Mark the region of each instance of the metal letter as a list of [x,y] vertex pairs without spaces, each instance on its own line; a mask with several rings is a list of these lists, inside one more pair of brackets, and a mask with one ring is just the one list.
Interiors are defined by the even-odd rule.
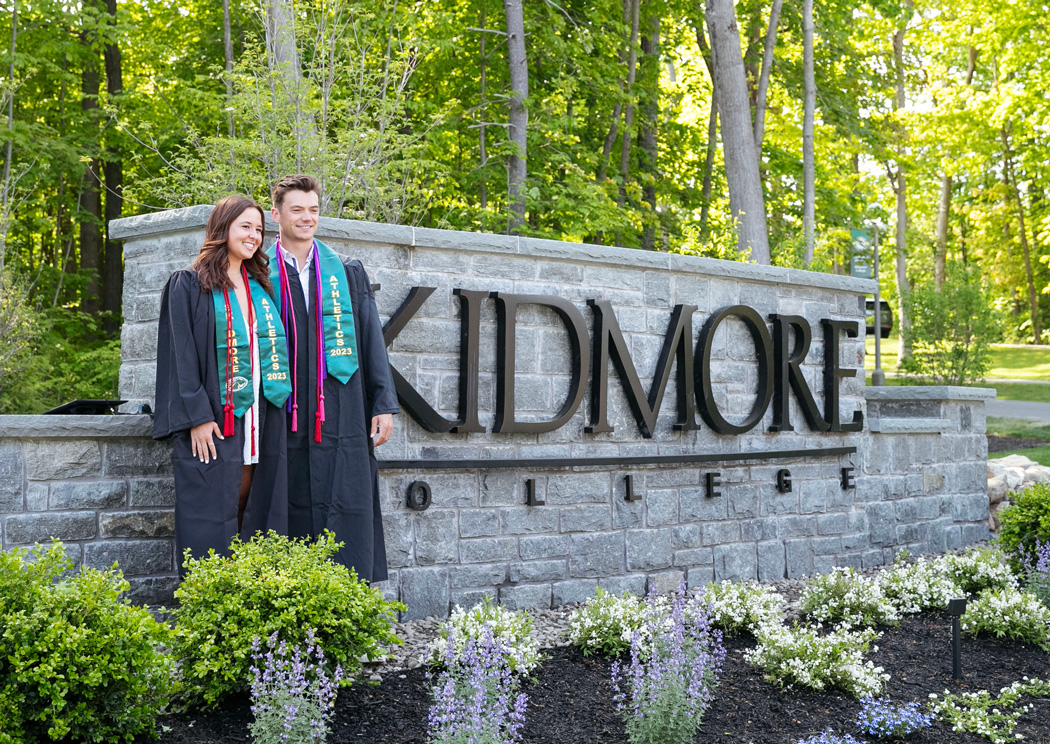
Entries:
[[[775,380],[773,399],[773,421],[769,431],[794,431],[790,422],[788,390],[789,385],[794,392],[810,430],[825,432],[830,426],[821,416],[811,391],[799,367],[808,353],[811,341],[811,327],[803,316],[772,314],[768,317],[773,323],[773,340]],[[794,349],[788,352],[790,332],[793,327],[795,331]]]
[[421,481],[415,481],[410,484],[407,495],[407,506],[411,509],[417,511],[424,511],[428,509],[432,502],[432,497],[431,490],[427,482]]
[[792,491],[792,483],[789,469],[779,469],[776,478],[777,490],[781,493],[788,493]]
[[485,432],[485,428],[478,419],[480,316],[481,301],[489,293],[482,291],[473,291],[456,288],[452,292],[460,298],[461,325],[460,344],[459,400],[459,422],[450,430],[455,433]]
[[706,497],[711,498],[721,497],[722,493],[716,489],[721,486],[721,472],[710,472],[705,474],[705,489]]
[[677,358],[677,384],[678,408],[675,429],[690,430],[697,428],[694,401],[689,389],[693,374],[693,360],[690,350],[692,339],[691,317],[696,306],[679,304],[673,310],[647,398],[644,393],[629,350],[610,303],[603,300],[588,300],[594,315],[592,405],[592,424],[584,429],[589,433],[605,433],[614,431],[607,421],[608,387],[608,363],[610,356],[616,367],[626,395],[643,437],[649,438],[653,436],[660,407],[670,374],[670,364],[673,353]]
[[850,339],[858,336],[858,323],[853,321],[822,319],[825,340],[824,357],[824,376],[825,420],[829,423],[829,431],[861,431],[863,426],[863,414],[860,410],[854,411],[851,423],[843,423],[839,421],[839,380],[844,377],[854,377],[857,373],[857,368],[843,369],[839,367],[839,332],[844,331]]
[[[773,393],[770,365],[772,354],[772,343],[764,322],[755,310],[742,305],[736,305],[719,310],[708,318],[701,331],[696,352],[697,359],[695,388],[701,415],[706,423],[718,434],[742,434],[754,428],[761,420],[768,406]],[[750,332],[756,349],[758,368],[758,389],[754,406],[745,421],[738,425],[729,423],[719,412],[713,396],[711,381],[711,342],[718,326],[730,315],[736,316],[742,320]]]
[[[555,296],[506,294],[494,291],[490,296],[496,300],[497,318],[497,388],[495,421],[492,431],[496,433],[540,433],[556,430],[566,423],[580,406],[584,393],[584,384],[589,372],[589,358],[583,354],[583,343],[587,336],[586,326],[579,310],[567,300]],[[568,332],[571,349],[571,380],[566,400],[553,419],[539,422],[520,422],[516,420],[514,390],[516,349],[515,344],[516,317],[518,305],[533,304],[547,306],[554,310],[562,320]]]
[[625,501],[630,502],[635,502],[641,500],[641,495],[637,493],[634,488],[634,478],[632,474],[627,474],[625,477]]
[[855,488],[855,480],[854,469],[851,467],[844,467],[841,471],[841,485],[843,490],[847,490]]
[[526,504],[529,506],[540,506],[545,505],[545,500],[537,495],[535,479],[530,478],[525,481]]

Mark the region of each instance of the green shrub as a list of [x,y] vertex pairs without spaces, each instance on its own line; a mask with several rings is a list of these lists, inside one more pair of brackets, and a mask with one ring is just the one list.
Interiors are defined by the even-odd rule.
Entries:
[[974,600],[970,602],[960,622],[963,633],[975,636],[985,634],[1038,646],[1045,651],[1050,651],[1050,611],[1033,595],[1013,588],[1005,589],[991,589],[983,592]]
[[28,744],[49,739],[94,742],[131,741],[137,734],[155,735],[154,718],[170,692],[173,663],[159,648],[170,642],[170,631],[145,609],[128,604],[119,597],[130,586],[116,569],[104,572],[85,568],[62,579],[74,567],[60,543],[48,547],[0,552],[0,744]]
[[644,614],[642,600],[634,595],[626,594],[619,597],[598,587],[595,596],[591,598],[581,607],[573,612],[570,618],[570,642],[581,650],[584,655],[596,654],[615,657],[630,648],[632,635],[641,626]]
[[360,657],[377,658],[385,654],[384,646],[401,643],[394,633],[395,611],[407,609],[402,603],[385,601],[380,591],[357,579],[355,572],[331,560],[339,546],[329,531],[315,541],[286,538],[271,531],[267,536],[257,535],[247,542],[234,538],[229,558],[214,554],[187,561],[187,576],[175,594],[180,603],[174,614],[177,623],[174,653],[180,665],[186,703],[213,706],[227,695],[248,689],[253,639],[267,639],[274,633],[294,647],[307,641],[307,628],[315,628],[317,644],[331,663],[341,665],[345,676],[343,684],[349,686],[361,666]]
[[868,627],[878,625],[897,625],[899,616],[894,605],[885,596],[879,583],[855,574],[851,567],[838,567],[831,573],[813,577],[807,581],[799,600],[799,612],[817,621],[828,622],[847,627]]
[[518,674],[530,674],[540,663],[539,640],[531,635],[532,620],[526,612],[509,610],[491,602],[489,597],[468,610],[456,606],[448,620],[440,630],[437,638],[428,645],[424,655],[425,663],[438,668],[446,663],[450,633],[453,639],[453,655],[459,664],[462,660],[470,642],[481,643],[484,633],[491,632],[494,641],[498,642],[503,648],[511,671]]
[[1050,483],[1041,483],[1029,487],[1013,495],[1013,503],[1000,513],[1000,528],[996,540],[1003,550],[1015,571],[1020,569],[1024,554],[1031,554],[1036,551],[1038,543],[1050,543]]
[[707,585],[707,595],[711,603],[711,623],[713,627],[721,629],[727,637],[745,633],[756,637],[760,630],[767,625],[778,625],[783,622],[785,599],[774,588],[749,581],[724,581]]
[[1018,578],[1007,564],[1001,551],[995,547],[973,547],[962,554],[948,554],[939,559],[944,564],[949,578],[966,594],[974,596],[988,589],[1001,589],[1016,588]]

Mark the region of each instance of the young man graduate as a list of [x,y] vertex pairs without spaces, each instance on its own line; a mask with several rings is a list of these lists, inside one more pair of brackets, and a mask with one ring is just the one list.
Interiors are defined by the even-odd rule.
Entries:
[[278,180],[272,195],[272,214],[280,229],[277,243],[268,250],[270,273],[278,298],[287,335],[294,390],[288,401],[288,531],[292,537],[316,536],[328,528],[343,545],[335,559],[356,571],[359,578],[372,582],[386,580],[387,570],[374,447],[387,442],[393,430],[393,416],[399,409],[371,284],[360,261],[342,258],[314,237],[319,223],[320,185],[311,176],[295,175]]

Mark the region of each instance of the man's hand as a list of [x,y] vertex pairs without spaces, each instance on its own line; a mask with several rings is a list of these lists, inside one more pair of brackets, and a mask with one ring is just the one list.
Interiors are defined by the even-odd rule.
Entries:
[[191,453],[203,463],[209,463],[211,459],[217,459],[216,449],[213,440],[213,436],[221,440],[224,439],[217,423],[213,422],[208,422],[191,428],[190,432],[191,446]]
[[372,418],[371,425],[371,436],[373,441],[373,445],[377,447],[385,443],[389,440],[393,430],[393,414],[380,414]]

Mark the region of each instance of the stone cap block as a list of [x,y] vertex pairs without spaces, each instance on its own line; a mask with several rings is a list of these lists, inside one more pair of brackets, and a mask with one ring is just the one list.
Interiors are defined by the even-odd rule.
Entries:
[[880,387],[864,387],[864,395],[866,400],[875,402],[884,401],[936,400],[970,401],[991,400],[996,399],[996,390],[992,388],[974,388],[954,386],[884,386]]
[[152,420],[148,415],[0,415],[0,438],[38,438],[42,439],[65,438],[152,437]]

